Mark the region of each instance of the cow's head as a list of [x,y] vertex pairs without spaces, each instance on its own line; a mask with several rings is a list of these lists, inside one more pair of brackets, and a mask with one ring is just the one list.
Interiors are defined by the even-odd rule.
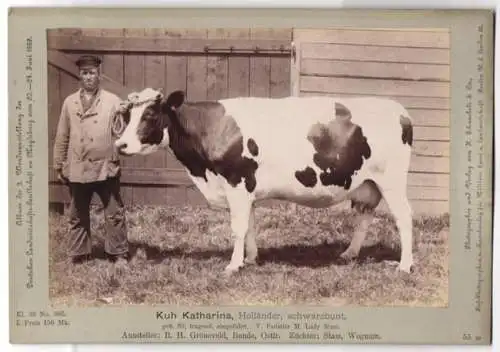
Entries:
[[184,93],[181,91],[176,91],[165,97],[161,90],[147,88],[140,92],[135,92],[129,95],[127,101],[124,102],[124,108],[118,119],[119,123],[124,126],[123,131],[115,144],[118,150],[121,154],[128,155],[142,154],[143,155],[150,154],[168,145],[169,141],[168,129],[170,125],[176,109],[184,103]]

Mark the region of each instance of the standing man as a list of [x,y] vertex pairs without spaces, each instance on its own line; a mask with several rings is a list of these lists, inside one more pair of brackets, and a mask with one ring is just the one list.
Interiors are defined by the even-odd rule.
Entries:
[[68,185],[71,200],[69,210],[68,254],[74,264],[91,259],[90,204],[94,192],[98,195],[104,207],[105,221],[105,251],[111,260],[128,261],[128,244],[124,204],[120,195],[120,164],[118,154],[113,144],[112,125],[115,114],[122,108],[118,97],[100,87],[101,75],[101,61],[98,57],[85,55],[79,58],[76,63],[79,68],[81,88],[64,99],[58,124],[54,147],[54,164],[58,179]]

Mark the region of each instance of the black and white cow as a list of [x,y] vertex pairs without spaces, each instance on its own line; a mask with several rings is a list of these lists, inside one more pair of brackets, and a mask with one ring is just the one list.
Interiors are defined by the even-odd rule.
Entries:
[[123,155],[150,154],[162,148],[169,148],[185,167],[189,175],[210,204],[230,210],[234,245],[231,260],[226,269],[227,274],[236,271],[246,263],[254,263],[258,254],[254,218],[255,201],[267,199],[280,199],[311,207],[329,207],[347,200],[359,213],[359,224],[349,247],[341,256],[347,260],[357,256],[373,216],[371,212],[383,197],[394,216],[400,233],[402,251],[399,269],[409,273],[413,265],[412,244],[412,213],[407,197],[407,180],[413,135],[412,123],[408,113],[400,104],[388,99],[374,98],[295,97],[277,98],[244,97],[214,101],[187,102],[182,91],[176,91],[164,96],[161,91],[148,88],[129,96],[124,108],[121,121],[125,127],[115,145]]

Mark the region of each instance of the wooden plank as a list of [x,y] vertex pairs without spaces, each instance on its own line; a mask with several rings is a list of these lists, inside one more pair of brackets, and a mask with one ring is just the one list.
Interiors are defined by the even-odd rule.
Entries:
[[[53,35],[47,39],[47,45],[48,49],[62,50],[67,49],[82,51],[106,51],[110,52],[114,51],[125,52],[144,52],[183,53],[187,54],[194,53],[204,53],[208,50],[215,53],[246,52],[254,52],[256,46],[263,53],[270,51],[277,55],[281,55],[288,56],[290,51],[290,41],[284,40],[273,40],[265,37],[258,40],[220,39],[214,39],[206,40],[206,34],[203,38],[200,30],[190,30],[192,34],[175,39],[167,38],[143,38],[139,36],[119,36],[111,37],[67,35]],[[197,37],[196,39],[190,37],[194,36],[193,31]]]
[[[103,62],[102,63],[102,70],[105,75],[116,82],[123,85],[124,81],[124,58],[122,53],[111,53],[105,52],[101,54]],[[101,29],[101,36],[105,37],[110,36],[123,36],[125,30],[121,29]],[[125,98],[125,96],[122,97]]]
[[[270,97],[270,79],[271,61],[269,56],[250,56],[250,95],[258,97]],[[259,28],[251,28],[250,33],[250,38],[257,41],[258,39],[269,38],[272,34],[272,30]]]
[[167,196],[163,204],[167,204],[170,206],[186,206],[187,204],[187,193],[186,187],[169,187],[167,190]]
[[[165,71],[166,75],[165,84],[165,93],[168,94],[176,90],[187,91],[187,56],[183,55],[175,55],[167,54],[165,57]],[[166,151],[165,155],[167,167],[172,169],[175,168],[182,169],[182,165],[174,156],[171,151]],[[164,32],[164,36],[168,38],[178,38],[184,35],[183,31],[178,30],[166,29]]]
[[416,156],[412,156],[410,164],[410,172],[431,173],[445,173],[449,174],[450,170],[450,157],[438,157]]
[[272,37],[267,38],[269,39],[278,40],[282,40],[290,42],[293,40],[293,28],[288,28],[286,27],[282,28],[276,27],[270,28],[271,32],[272,30]]
[[[163,89],[165,85],[166,74],[165,57],[162,53],[145,53],[144,64],[144,81],[145,87],[150,87],[156,89]],[[167,152],[163,150],[152,154],[143,158],[142,166],[145,168],[150,168],[154,167],[163,168],[167,168]],[[144,195],[147,199],[148,204],[155,203],[157,198],[164,198],[167,196],[167,192],[165,188],[151,188],[143,190]],[[145,29],[145,36],[148,38],[161,38],[163,35],[163,30],[149,29]]]
[[[82,28],[80,36],[83,37],[92,38],[97,41],[100,41],[100,39],[102,36],[102,30],[99,28]],[[75,37],[75,35],[72,36]]]
[[[188,56],[187,79],[187,92],[186,96],[188,100],[194,101],[199,100],[207,100],[207,55],[192,55]],[[207,30],[202,30],[192,29],[187,31],[186,36],[202,36],[204,32],[205,38],[207,34]]]
[[[123,167],[122,169],[121,182],[126,184],[149,185],[165,185],[188,186],[193,185],[193,183],[184,170],[178,169],[174,169],[163,167],[144,167]],[[48,172],[49,182],[57,183],[57,176],[52,167],[49,167]]]
[[403,79],[410,80],[429,80],[450,81],[450,66],[446,65],[418,64],[398,63],[367,62],[336,60],[304,59],[301,63],[300,73],[304,75],[343,77]]
[[60,28],[53,31],[55,32],[51,33],[54,34],[50,37],[66,36],[71,37],[77,37],[82,36],[83,31],[82,28]]
[[63,102],[66,97],[75,92],[80,88],[79,80],[73,76],[68,74],[64,71],[60,71],[60,101]]
[[[156,187],[158,189],[165,186],[194,186],[186,171],[180,169],[160,168],[147,168],[142,167],[138,168],[122,168],[121,183],[129,185],[148,185]],[[413,186],[440,187],[449,187],[450,175],[445,173],[439,174],[410,172],[408,178],[408,185]],[[55,171],[49,167],[49,183],[57,183]]]
[[270,96],[276,98],[286,97],[291,95],[290,76],[290,58],[272,57],[270,63],[271,67],[270,76]]
[[413,121],[414,126],[427,126],[450,127],[450,111],[444,110],[435,110],[407,109]]
[[294,29],[294,40],[302,42],[328,43],[345,44],[372,45],[398,47],[435,48],[450,49],[450,35],[449,31],[424,31],[388,30],[383,31],[370,29]]
[[[207,97],[209,100],[224,99],[228,97],[228,55],[208,55],[207,60]],[[223,39],[230,36],[230,32],[220,28],[207,30],[207,39]]]
[[450,174],[437,174],[415,173],[409,173],[408,178],[408,186],[423,186],[428,187],[449,188],[450,186]]
[[439,141],[450,142],[450,129],[446,127],[427,127],[415,126],[413,130],[414,130],[414,141]]
[[[250,96],[250,57],[245,55],[230,55],[228,59],[228,97]],[[248,39],[250,36],[250,29],[242,29],[238,31],[232,31],[232,37],[243,39]]]
[[[125,53],[124,58],[124,85],[128,87],[130,91],[142,91],[145,87],[144,76],[145,62],[144,54],[130,53]],[[141,156],[134,156],[132,157],[126,157],[122,158],[122,164],[124,168],[130,167],[131,168],[141,168],[144,162],[144,158]],[[142,190],[138,189],[130,189],[125,189],[124,192],[129,192],[131,193],[126,195],[136,204],[143,204],[145,199]],[[134,37],[144,36],[144,29],[124,29],[124,36],[129,37]]]
[[70,201],[70,197],[68,188],[65,186],[59,185],[49,184],[49,202],[62,203],[69,203]]
[[302,91],[326,92],[331,93],[342,93],[371,94],[397,96],[443,97],[448,98],[450,95],[450,83],[446,82],[432,82],[393,80],[373,79],[340,78],[328,77],[301,76],[300,81],[300,86]]
[[438,64],[449,65],[450,61],[450,53],[448,49],[414,48],[409,48],[405,47],[395,48],[380,46],[370,46],[316,43],[303,43],[301,45],[301,52],[302,58],[337,60],[344,60],[370,62],[389,62],[404,63],[427,64]]
[[392,99],[399,102],[408,109],[418,109],[422,110],[427,109],[446,110],[450,110],[450,99],[442,97],[423,97],[401,96],[397,96],[374,94],[345,93],[340,92],[332,93],[325,92],[305,91],[301,91],[299,95],[302,96],[323,96],[350,97],[377,96]]
[[409,200],[438,200],[444,201],[449,200],[450,191],[448,187],[437,187],[415,186],[409,186],[407,194]]
[[450,145],[448,142],[432,141],[415,141],[412,147],[414,155],[419,156],[443,156],[450,157]]

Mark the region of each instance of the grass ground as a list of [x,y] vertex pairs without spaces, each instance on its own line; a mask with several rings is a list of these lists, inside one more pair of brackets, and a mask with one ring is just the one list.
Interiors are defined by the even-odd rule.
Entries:
[[415,272],[410,275],[400,272],[386,261],[399,260],[400,254],[399,238],[392,218],[381,214],[371,227],[357,261],[346,264],[339,263],[339,254],[348,247],[354,228],[354,213],[345,210],[296,208],[285,204],[266,208],[257,208],[256,219],[258,229],[259,265],[245,268],[231,278],[226,278],[220,274],[229,262],[232,248],[228,213],[205,208],[183,207],[134,207],[126,213],[133,258],[127,265],[115,265],[104,260],[103,243],[104,230],[103,215],[97,211],[92,212],[92,227],[95,259],[79,266],[69,265],[65,253],[66,216],[53,213],[50,218],[50,278],[50,295],[54,306],[83,305],[87,306],[133,304],[228,305],[285,305],[289,304],[343,306],[348,305],[383,306],[448,306],[448,248],[449,220],[447,216],[414,219],[414,246]]

